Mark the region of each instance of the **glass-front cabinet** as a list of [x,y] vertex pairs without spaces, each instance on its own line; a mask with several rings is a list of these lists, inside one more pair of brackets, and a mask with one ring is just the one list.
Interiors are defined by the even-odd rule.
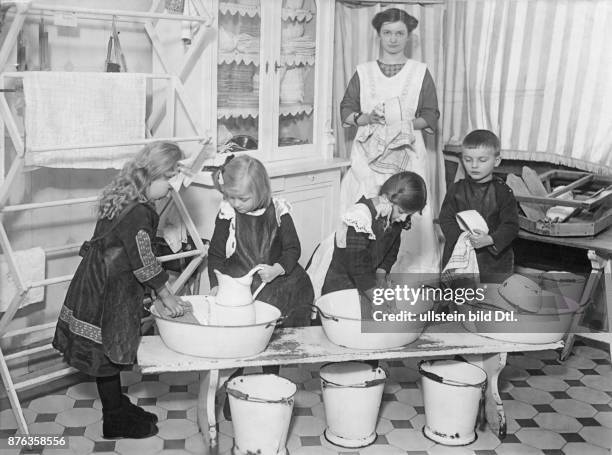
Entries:
[[219,146],[230,145],[234,148],[257,148],[259,140],[261,53],[261,0],[246,1],[242,0],[238,3],[220,2],[218,10],[217,60],[217,142]]
[[277,143],[279,147],[313,143],[313,128],[315,83],[316,45],[316,23],[317,9],[315,0],[283,0],[281,33],[280,64],[278,68],[279,87],[279,113]]
[[213,54],[216,61],[216,75],[211,82],[212,98],[216,99],[216,143],[219,150],[241,151],[246,150],[265,161],[279,161],[297,158],[320,158],[331,155],[331,85],[333,41],[333,0],[232,0],[213,2],[217,12],[217,38]]

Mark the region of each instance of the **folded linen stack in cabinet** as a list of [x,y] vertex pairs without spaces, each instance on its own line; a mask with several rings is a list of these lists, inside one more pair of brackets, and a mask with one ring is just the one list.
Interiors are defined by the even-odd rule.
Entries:
[[281,82],[280,91],[280,102],[284,104],[289,104],[302,103],[304,100],[304,73],[303,68],[291,68],[286,71]]
[[252,65],[232,65],[231,72],[231,79],[229,84],[229,88],[231,92],[251,92],[253,88],[253,78],[254,70]]
[[247,54],[255,54],[259,53],[260,49],[260,41],[258,37],[252,36],[248,34],[241,33],[238,37],[236,48],[239,52]]
[[281,45],[281,50],[283,54],[292,54],[306,56],[315,56],[316,44],[312,37],[308,36],[300,36],[284,41]]

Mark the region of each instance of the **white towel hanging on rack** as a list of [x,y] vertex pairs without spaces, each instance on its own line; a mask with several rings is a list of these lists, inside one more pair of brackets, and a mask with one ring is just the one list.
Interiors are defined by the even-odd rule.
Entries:
[[[43,248],[36,247],[26,250],[15,251],[14,254],[20,271],[25,282],[36,282],[45,279],[45,253]],[[0,255],[0,312],[6,311],[13,297],[17,291],[17,287],[13,278],[9,272],[9,268],[6,259],[6,255]],[[29,289],[27,297],[21,307],[43,301],[45,292],[44,287],[38,287]]]
[[[27,150],[63,145],[104,143],[121,141],[140,140],[145,137],[145,120],[146,80],[143,74],[132,73],[32,72],[24,75],[24,92],[26,105],[25,124]],[[30,152],[26,154],[26,164],[45,167],[102,169],[107,168],[121,168],[126,160],[139,150],[142,146],[126,146],[56,151]]]

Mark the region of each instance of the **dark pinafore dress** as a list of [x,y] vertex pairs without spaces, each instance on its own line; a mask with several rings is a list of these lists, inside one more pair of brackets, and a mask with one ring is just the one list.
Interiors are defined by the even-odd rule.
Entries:
[[[277,262],[284,268],[285,274],[278,277],[264,287],[257,299],[277,307],[286,318],[282,325],[286,327],[308,326],[310,322],[311,305],[314,299],[314,293],[310,279],[298,261],[301,252],[299,240],[291,217],[288,211],[288,206],[283,200],[274,200],[268,207],[252,214],[242,214],[234,211],[226,202],[222,203],[209,249],[209,261],[208,268],[211,287],[218,285],[214,269],[236,278],[243,276],[258,264],[272,265]],[[255,274],[251,289],[253,293],[261,283],[259,275]]]
[[159,218],[152,204],[134,203],[128,206],[113,220],[104,219],[98,220],[92,240],[85,243],[80,252],[82,259],[71,282],[59,317],[53,342],[53,346],[62,353],[65,361],[77,369],[92,376],[111,376],[135,362],[140,336],[140,324],[145,288],[158,289],[165,285],[168,276],[154,256],[150,243],[156,231]]

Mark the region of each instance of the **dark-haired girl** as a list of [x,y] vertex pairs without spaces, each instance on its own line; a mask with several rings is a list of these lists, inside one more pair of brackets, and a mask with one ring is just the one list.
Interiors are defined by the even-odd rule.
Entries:
[[[343,214],[341,223],[334,236],[333,254],[329,266],[312,267],[307,271],[313,277],[313,283],[322,282],[317,277],[323,277],[321,295],[336,291],[348,289],[358,289],[362,295],[369,295],[374,287],[386,287],[386,278],[396,260],[402,239],[401,235],[403,231],[410,229],[412,215],[423,210],[426,204],[427,192],[424,180],[417,173],[406,171],[392,176],[384,182],[378,195],[372,198],[363,197]],[[321,248],[316,254],[326,254]]]

